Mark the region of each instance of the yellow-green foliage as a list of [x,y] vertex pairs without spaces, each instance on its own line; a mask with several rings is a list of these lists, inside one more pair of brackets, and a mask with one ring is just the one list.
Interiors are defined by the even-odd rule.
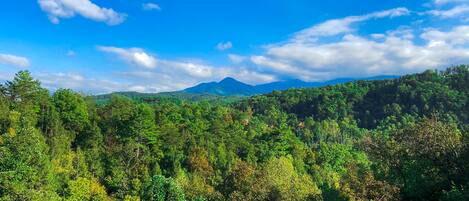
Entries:
[[335,200],[469,200],[469,66],[456,66],[442,72],[432,71],[404,76],[398,79],[377,81],[360,81],[320,88],[294,89],[251,97],[227,105],[226,101],[196,102],[168,99],[154,99],[144,96],[134,99],[118,96],[108,96],[110,101],[97,103],[94,97],[87,97],[68,89],[59,89],[50,93],[27,71],[20,71],[13,79],[0,86],[0,200],[90,200],[163,201],[167,200],[192,201]]

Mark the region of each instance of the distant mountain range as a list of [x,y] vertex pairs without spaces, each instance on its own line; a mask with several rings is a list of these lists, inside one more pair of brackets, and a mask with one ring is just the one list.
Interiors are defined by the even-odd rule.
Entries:
[[228,77],[218,82],[212,82],[199,84],[193,87],[188,88],[181,91],[154,93],[122,92],[114,92],[114,93],[98,95],[94,96],[98,103],[104,103],[110,100],[112,95],[118,95],[127,97],[136,100],[148,102],[167,100],[204,101],[215,102],[225,102],[227,103],[232,102],[254,95],[270,93],[270,92],[290,89],[295,88],[305,88],[320,87],[360,80],[380,80],[397,78],[400,76],[374,76],[376,77],[360,78],[343,78],[320,82],[307,82],[299,80],[293,80],[281,81],[257,85],[250,85],[239,81],[233,78]]
[[219,82],[215,82],[203,83],[183,90],[182,92],[190,93],[195,94],[205,94],[225,96],[248,96],[260,94],[264,94],[272,92],[278,90],[285,90],[293,88],[300,88],[319,87],[338,84],[359,80],[377,80],[392,79],[400,77],[398,76],[374,76],[376,77],[360,78],[342,78],[321,82],[306,82],[298,79],[293,80],[281,81],[258,85],[250,85],[239,81],[233,78],[228,77]]
[[189,93],[200,94],[211,94],[225,96],[248,96],[260,93],[255,86],[249,85],[230,77],[228,77],[219,82],[203,83],[183,90],[183,92]]

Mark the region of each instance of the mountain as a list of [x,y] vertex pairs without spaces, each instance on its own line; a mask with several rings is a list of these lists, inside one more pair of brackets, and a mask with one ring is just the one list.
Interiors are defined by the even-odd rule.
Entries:
[[255,86],[249,85],[236,80],[235,78],[228,77],[219,82],[203,83],[183,90],[183,92],[189,93],[202,94],[212,94],[226,96],[248,96],[256,94],[260,94],[259,93]]
[[216,103],[228,103],[243,99],[249,96],[270,93],[274,91],[278,91],[296,88],[304,88],[319,87],[338,84],[360,80],[380,80],[397,78],[400,76],[374,76],[376,77],[360,78],[342,78],[321,82],[307,82],[296,79],[262,84],[253,86],[239,81],[233,78],[228,77],[219,82],[202,83],[192,87],[179,91],[170,92],[152,93],[124,92],[118,92],[94,96],[98,103],[105,103],[109,101],[112,95],[118,95],[127,97],[135,100],[147,102],[157,102],[167,100],[201,101],[206,101]]
[[295,80],[281,81],[275,82],[258,85],[255,87],[259,93],[263,94],[265,93],[269,93],[276,90],[286,90],[292,88],[303,88],[312,86],[312,84],[305,82],[301,80],[293,79]]
[[332,80],[321,82],[307,82],[300,80],[296,79],[269,83],[257,85],[253,86],[253,85],[246,84],[235,79],[230,77],[228,77],[219,82],[202,83],[193,87],[188,88],[182,91],[183,92],[197,94],[208,94],[226,96],[250,96],[252,95],[269,93],[278,90],[285,90],[293,88],[300,88],[319,87],[338,84],[359,80],[377,80],[392,79],[400,77],[398,76],[374,76],[376,77],[360,78],[340,78]]

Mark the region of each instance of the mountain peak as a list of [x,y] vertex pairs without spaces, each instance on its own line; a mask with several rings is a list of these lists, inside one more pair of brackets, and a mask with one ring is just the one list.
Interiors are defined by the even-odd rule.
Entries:
[[231,77],[225,77],[224,79],[219,82],[219,83],[234,82],[241,82]]
[[297,79],[293,79],[289,80],[281,81],[258,85],[253,86],[239,81],[231,77],[227,77],[222,80],[218,82],[203,83],[183,90],[185,92],[191,93],[208,94],[227,96],[233,95],[246,96],[269,93],[276,90],[284,90],[296,88],[319,87],[338,84],[358,80],[379,80],[384,79],[395,78],[398,76],[376,76],[378,77],[364,78],[359,79],[357,78],[338,78],[338,79],[321,82],[307,82]]
[[198,85],[184,90],[185,92],[194,93],[201,93],[221,95],[233,95],[248,96],[253,95],[259,93],[255,90],[254,86],[249,85],[239,81],[231,77],[227,77],[220,81],[221,82],[203,83]]

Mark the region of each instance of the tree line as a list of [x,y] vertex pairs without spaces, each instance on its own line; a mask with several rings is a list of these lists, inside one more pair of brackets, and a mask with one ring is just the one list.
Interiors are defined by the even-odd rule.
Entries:
[[431,70],[418,74],[407,75],[397,79],[376,81],[359,81],[318,88],[294,89],[256,96],[229,104],[204,101],[195,102],[167,99],[147,101],[114,95],[104,103],[91,96],[86,96],[68,89],[59,89],[52,93],[46,89],[26,71],[19,71],[12,80],[0,85],[0,200],[175,200],[180,201],[259,200],[469,200],[469,66],[461,65],[440,72]]

